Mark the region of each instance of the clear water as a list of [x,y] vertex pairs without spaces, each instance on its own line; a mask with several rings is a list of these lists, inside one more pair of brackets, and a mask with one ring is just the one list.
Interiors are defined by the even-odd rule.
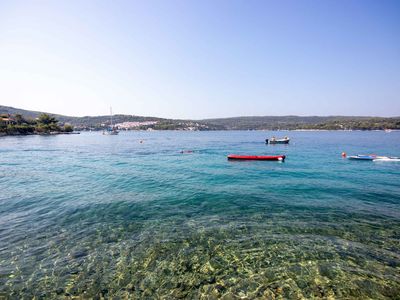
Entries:
[[[264,145],[263,140],[277,132],[124,132],[117,136],[104,136],[98,133],[84,133],[80,135],[5,137],[0,139],[0,298],[26,299],[84,297],[167,299],[179,298],[210,299],[219,298],[306,299],[400,299],[400,163],[352,161],[342,159],[340,153],[345,150],[348,154],[369,153],[400,156],[400,132],[282,132],[292,138],[291,145]],[[231,162],[226,159],[228,153],[247,154],[287,154],[286,162]],[[180,154],[180,150],[194,150],[194,153]]]

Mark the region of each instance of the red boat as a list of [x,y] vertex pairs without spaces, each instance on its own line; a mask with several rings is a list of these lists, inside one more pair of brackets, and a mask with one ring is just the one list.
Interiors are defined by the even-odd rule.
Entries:
[[266,156],[245,155],[243,155],[229,154],[227,158],[230,160],[259,160],[278,161],[284,161],[285,159],[285,155]]

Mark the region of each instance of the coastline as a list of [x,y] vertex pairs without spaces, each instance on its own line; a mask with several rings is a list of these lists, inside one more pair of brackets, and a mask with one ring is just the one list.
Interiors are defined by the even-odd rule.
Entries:
[[[396,129],[391,129],[390,131],[378,129],[367,129],[363,130],[359,129],[278,129],[274,130],[268,129],[242,129],[208,130],[193,130],[171,129],[164,129],[142,130],[121,130],[127,132],[134,131],[132,132],[164,131],[168,132],[169,131],[186,132],[190,131],[194,132],[209,131],[245,131],[278,132],[384,132],[388,133],[395,132],[400,132],[400,130]],[[11,136],[23,136],[40,135],[44,136],[55,135],[62,135],[81,134],[81,132],[100,132],[103,130],[80,130],[82,131],[66,132],[60,132],[38,133],[18,133],[18,132],[10,134],[2,132],[0,132],[0,137]]]
[[10,134],[6,133],[0,132],[0,137],[11,136],[23,136],[40,135],[46,136],[51,135],[66,135],[75,134],[79,134],[82,132],[58,132],[40,133],[20,133],[18,132]]

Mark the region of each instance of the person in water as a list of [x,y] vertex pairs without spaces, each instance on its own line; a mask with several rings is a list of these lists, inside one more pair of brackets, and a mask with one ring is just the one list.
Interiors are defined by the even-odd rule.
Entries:
[[186,153],[192,153],[195,151],[191,150],[183,150],[179,152],[183,154]]

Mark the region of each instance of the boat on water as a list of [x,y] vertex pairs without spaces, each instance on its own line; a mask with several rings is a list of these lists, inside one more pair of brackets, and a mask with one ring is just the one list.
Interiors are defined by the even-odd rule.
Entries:
[[265,143],[268,144],[289,144],[290,138],[286,137],[278,139],[274,138],[276,137],[271,137],[273,138],[267,139],[266,138]]
[[110,107],[110,125],[107,129],[103,131],[103,135],[118,135],[119,132],[115,126],[114,128],[113,122],[112,107]]
[[227,156],[228,160],[253,160],[272,161],[284,161],[286,157],[285,155],[265,155],[261,156],[253,155],[243,155],[231,154]]
[[361,154],[357,155],[349,156],[347,158],[351,160],[356,160],[371,161],[377,158],[377,155],[373,154],[365,155],[359,155]]
[[118,135],[119,133],[119,131],[117,129],[113,128],[107,128],[107,129],[103,131],[103,135]]
[[393,161],[400,161],[400,157],[381,156],[379,156],[374,154],[370,154],[368,155],[360,155],[348,156],[348,159],[355,160],[372,161],[376,162]]

